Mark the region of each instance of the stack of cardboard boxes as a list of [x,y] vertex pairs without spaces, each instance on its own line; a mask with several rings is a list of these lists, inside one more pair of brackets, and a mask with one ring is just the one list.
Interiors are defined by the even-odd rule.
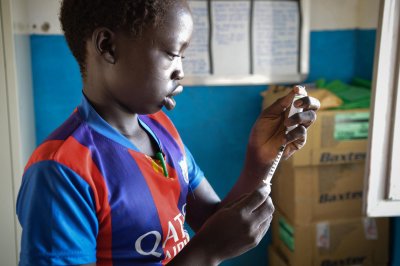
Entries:
[[272,224],[273,242],[269,249],[270,266],[307,266],[312,265],[325,266],[348,265],[388,265],[389,235],[389,221],[386,217],[377,219],[364,217],[362,213],[362,207],[363,189],[368,130],[369,110],[353,110],[351,111],[319,111],[317,120],[308,131],[308,138],[306,146],[289,159],[281,162],[279,167],[272,181],[272,196],[276,209]]

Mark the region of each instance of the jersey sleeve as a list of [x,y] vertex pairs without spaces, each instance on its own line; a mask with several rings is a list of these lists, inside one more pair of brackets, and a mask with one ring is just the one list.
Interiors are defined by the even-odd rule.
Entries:
[[188,169],[189,185],[190,188],[193,192],[205,177],[203,172],[200,168],[196,163],[191,153],[188,148],[185,146],[185,151]]
[[29,167],[24,174],[17,200],[16,210],[22,229],[21,249],[19,266],[42,265],[71,265],[92,263],[96,261],[96,239],[98,231],[98,223],[92,189],[79,175],[67,167],[53,161],[42,161]]

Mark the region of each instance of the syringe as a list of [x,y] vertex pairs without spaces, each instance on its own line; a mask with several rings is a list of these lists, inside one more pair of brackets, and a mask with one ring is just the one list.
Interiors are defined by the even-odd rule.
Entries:
[[[272,165],[266,177],[263,181],[266,185],[271,185],[271,181],[274,174],[280,161],[285,149],[286,145],[282,145],[279,149],[279,151],[275,159],[274,160]],[[302,98],[308,95],[307,94],[307,93],[304,86],[297,85],[298,92],[296,93],[292,102],[288,116],[289,117],[290,117],[295,114],[303,111],[303,108],[298,108],[294,106],[294,102],[298,99]],[[298,126],[299,125],[294,125],[287,128],[285,133],[287,134],[289,132]]]

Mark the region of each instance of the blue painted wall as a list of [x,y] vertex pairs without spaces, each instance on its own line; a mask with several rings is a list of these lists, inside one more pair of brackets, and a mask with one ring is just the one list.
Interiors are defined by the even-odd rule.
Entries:
[[[176,109],[168,113],[176,125],[183,139],[194,155],[198,164],[202,167],[210,182],[222,198],[232,186],[242,167],[248,134],[260,110],[262,98],[260,94],[267,86],[224,86],[222,87],[187,87],[184,93],[176,97],[178,103]],[[63,36],[48,36],[32,35],[31,39],[37,143],[39,143],[70,114],[80,101],[82,85],[77,64],[70,53]],[[317,31],[311,33],[310,57],[310,73],[308,81],[313,81],[319,78],[330,80],[337,79],[348,82],[355,76],[371,79],[375,40],[375,30],[341,30],[339,31]],[[270,233],[259,246],[250,252],[238,258],[225,263],[222,265],[267,265],[267,246],[270,241]],[[392,249],[396,250],[400,249],[400,218],[392,219],[393,228]],[[400,255],[393,255],[393,265],[400,265]]]

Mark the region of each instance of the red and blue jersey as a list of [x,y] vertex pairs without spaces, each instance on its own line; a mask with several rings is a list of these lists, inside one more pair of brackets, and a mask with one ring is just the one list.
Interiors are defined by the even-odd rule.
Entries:
[[165,158],[168,177],[165,177],[162,167],[156,160],[142,153],[127,139],[100,117],[84,96],[82,103],[70,117],[35,150],[26,166],[17,201],[17,214],[23,229],[21,243],[20,266],[35,265],[72,265],[96,262],[100,266],[112,265],[116,266],[131,265],[158,265],[168,263],[185,245],[190,239],[184,227],[186,200],[187,194],[196,188],[204,177],[189,151],[182,142],[177,131],[172,123],[162,111],[152,115],[140,115],[138,118],[141,125],[156,141]]

